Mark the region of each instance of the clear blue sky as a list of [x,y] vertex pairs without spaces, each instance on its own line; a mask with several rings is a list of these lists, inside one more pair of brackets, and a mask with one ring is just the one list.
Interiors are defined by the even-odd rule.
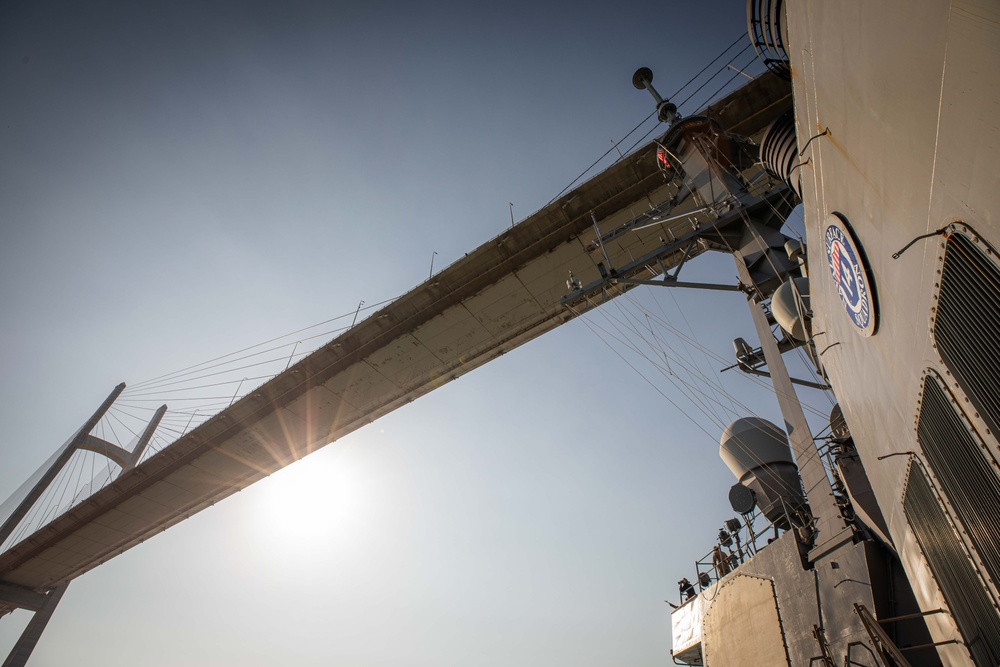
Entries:
[[[661,93],[670,94],[746,30],[743,2],[504,3],[222,2],[7,2],[0,9],[0,369],[0,496],[6,497],[70,435],[118,381],[133,383],[162,374],[402,293],[426,278],[432,252],[441,268],[509,226],[509,201],[518,220],[538,209],[653,110],[651,99],[630,85],[636,67],[652,66]],[[574,322],[415,402],[98,568],[72,584],[36,651],[32,665],[666,665],[669,660],[669,599],[731,513],[725,496],[733,480],[717,455],[717,427],[662,376],[652,389],[585,322]],[[643,294],[643,303],[729,360],[732,337],[754,338],[738,295],[672,293]],[[757,413],[776,420],[774,401],[756,385],[730,372],[726,385]],[[735,282],[731,260],[721,257],[694,262],[691,275]],[[28,618],[22,613],[0,619],[0,650],[6,652]],[[726,364],[694,357],[706,371]]]

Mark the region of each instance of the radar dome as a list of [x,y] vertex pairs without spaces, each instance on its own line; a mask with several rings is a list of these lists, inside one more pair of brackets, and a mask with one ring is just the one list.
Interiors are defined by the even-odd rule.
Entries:
[[806,320],[807,314],[810,309],[809,298],[809,282],[807,278],[798,277],[783,283],[776,289],[771,298],[771,308],[774,318],[784,331],[796,340],[803,341],[807,340]]
[[808,512],[808,507],[802,491],[801,482],[785,432],[775,424],[761,418],[751,417],[736,420],[726,428],[720,440],[720,456],[740,482],[730,490],[730,501],[735,511],[746,513],[755,505],[769,521],[780,528],[787,529],[793,525],[801,525],[803,514]]
[[741,480],[752,470],[765,465],[780,463],[794,463],[785,431],[771,422],[761,418],[750,417],[736,420],[725,429],[720,439],[720,456],[736,477]]

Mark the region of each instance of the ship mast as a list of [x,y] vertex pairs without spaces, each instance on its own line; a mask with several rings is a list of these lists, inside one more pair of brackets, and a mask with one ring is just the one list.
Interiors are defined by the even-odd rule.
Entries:
[[[574,315],[620,291],[639,285],[735,290],[744,291],[760,344],[756,365],[747,364],[745,358],[738,364],[744,371],[770,376],[809,506],[794,507],[789,523],[797,528],[805,567],[853,537],[853,530],[845,521],[792,383],[815,385],[790,378],[781,353],[803,344],[787,335],[779,342],[772,333],[773,317],[764,309],[772,294],[783,284],[802,279],[803,271],[797,260],[799,252],[787,253],[784,245],[792,240],[779,231],[793,207],[795,194],[789,186],[765,172],[758,158],[763,149],[750,141],[727,132],[710,116],[679,117],[675,106],[654,89],[650,69],[641,67],[632,77],[635,88],[647,90],[655,101],[660,120],[670,125],[658,143],[657,161],[664,178],[676,188],[674,197],[649,214],[637,218],[629,225],[603,234],[595,217],[596,248],[603,248],[605,242],[618,235],[685,217],[691,221],[692,232],[663,245],[660,249],[623,267],[611,266],[606,252],[598,266],[602,278],[583,287],[578,280],[568,283],[575,290],[562,300]],[[722,251],[733,255],[741,283],[737,286],[678,282],[682,260],[672,275],[663,270],[667,259],[680,251],[689,254],[692,248]],[[643,266],[660,266],[662,279],[639,279],[632,276]],[[765,364],[769,372],[756,370]]]

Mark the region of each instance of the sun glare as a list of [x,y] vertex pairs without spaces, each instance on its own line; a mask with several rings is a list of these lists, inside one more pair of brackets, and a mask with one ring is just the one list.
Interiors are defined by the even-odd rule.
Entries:
[[321,452],[277,472],[264,482],[257,499],[252,529],[263,553],[284,558],[290,554],[322,553],[364,538],[373,499],[364,469],[347,456],[326,456]]

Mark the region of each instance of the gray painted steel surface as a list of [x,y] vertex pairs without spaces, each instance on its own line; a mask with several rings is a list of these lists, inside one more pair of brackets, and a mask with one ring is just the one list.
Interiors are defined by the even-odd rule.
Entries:
[[[787,45],[795,97],[802,188],[816,344],[889,528],[889,534],[912,583],[920,607],[926,611],[947,606],[903,510],[902,495],[911,451],[921,458],[915,429],[925,369],[947,377],[947,370],[929,332],[945,245],[939,236],[918,240],[901,255],[897,252],[918,237],[963,220],[995,246],[1000,237],[1000,171],[995,167],[1000,141],[1000,5],[990,0],[839,2],[804,0],[787,3]],[[845,312],[824,246],[825,221],[836,211],[848,221],[871,268],[880,323],[877,334],[865,338]],[[961,638],[950,615],[939,614],[926,619],[935,642]],[[973,410],[965,415],[983,439],[986,450],[995,457],[999,451],[996,436]],[[939,647],[944,664],[969,664],[970,656],[963,644]],[[983,584],[987,597],[998,600],[997,581]],[[969,406],[960,389],[955,389],[960,406]]]
[[[856,601],[871,609],[877,604],[872,593],[872,584],[880,574],[878,570],[882,564],[871,544],[864,543],[843,547],[836,558],[823,557],[810,572],[803,568],[794,534],[789,532],[784,534],[732,572],[699,594],[705,619],[715,615],[731,619],[739,616],[740,596],[721,596],[718,591],[739,577],[752,577],[773,583],[773,595],[782,638],[777,646],[763,647],[748,646],[747,650],[767,654],[777,648],[783,653],[787,649],[788,663],[795,666],[813,664],[812,659],[820,654],[820,647],[814,636],[814,628],[818,626],[824,630],[834,655],[844,656],[849,653],[856,664],[877,667],[880,663],[873,657],[850,647],[855,642],[865,643],[867,636],[851,606]],[[752,641],[742,629],[713,626],[705,622],[703,638],[706,643],[723,640]],[[732,667],[754,663],[742,660],[740,651],[717,647],[715,660],[708,661],[709,667]],[[762,620],[762,632],[768,633],[769,643],[773,644],[773,616]],[[716,604],[723,606],[736,605],[736,610],[712,610]],[[704,655],[711,659],[713,652],[710,646]]]

